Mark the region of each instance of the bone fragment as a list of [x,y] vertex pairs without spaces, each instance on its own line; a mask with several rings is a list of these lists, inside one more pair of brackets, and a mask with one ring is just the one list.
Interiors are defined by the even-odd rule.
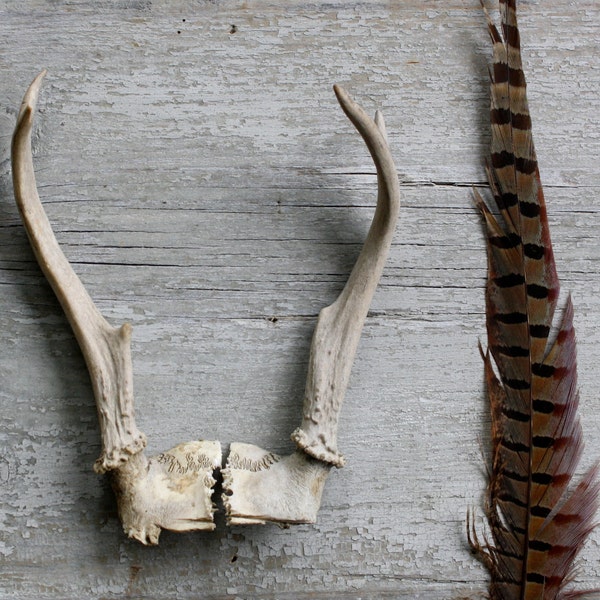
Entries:
[[232,443],[230,449],[226,469],[222,470],[224,494],[223,499],[229,525],[277,523],[285,524],[298,523],[312,523],[316,521],[325,482],[331,466],[315,459],[299,450],[290,455],[282,457],[250,444]]
[[128,323],[116,328],[108,324],[96,307],[59,247],[38,195],[31,151],[31,131],[38,94],[45,70],[34,79],[25,95],[18,116],[12,143],[12,166],[15,197],[33,250],[39,264],[62,306],[81,348],[89,371],[98,412],[103,449],[93,468],[99,473],[110,472],[124,529],[130,536],[146,544],[157,544],[161,528],[183,531],[214,528],[211,495],[214,482],[211,472],[222,464],[219,442],[192,442],[178,446],[166,453],[149,459],[143,453],[146,443],[146,436],[137,429],[134,416],[133,381],[130,345],[131,327]]
[[149,545],[157,544],[161,529],[176,531],[213,530],[215,526],[213,521],[214,507],[211,499],[213,487],[216,481],[211,474],[221,466],[221,448],[219,442],[209,441],[195,441],[181,444],[164,453],[149,459],[141,451],[113,472],[112,485],[116,495],[120,517],[125,531],[129,536]]
[[224,503],[229,524],[276,523],[315,523],[325,481],[332,466],[342,467],[344,461],[337,449],[338,418],[363,325],[390,247],[399,209],[399,183],[388,144],[382,114],[377,112],[373,121],[339,86],[334,86],[341,107],[364,139],[376,166],[378,181],[378,197],[376,211],[365,243],[346,285],[337,300],[320,312],[312,341],[306,387],[302,423],[291,435],[298,447],[295,453],[283,458],[249,444],[232,444],[226,468],[223,472]]

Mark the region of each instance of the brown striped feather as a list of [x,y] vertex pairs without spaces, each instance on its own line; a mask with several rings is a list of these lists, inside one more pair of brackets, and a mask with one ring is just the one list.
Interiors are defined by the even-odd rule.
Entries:
[[493,47],[493,66],[490,72],[492,141],[487,173],[498,215],[493,214],[479,194],[474,195],[482,214],[487,235],[488,277],[486,292],[487,351],[482,353],[492,416],[492,458],[486,504],[490,538],[481,541],[469,523],[469,541],[491,573],[490,600],[566,600],[579,594],[564,589],[572,577],[574,559],[592,528],[600,491],[597,465],[588,471],[574,490],[568,490],[583,448],[581,427],[577,415],[578,402],[575,341],[572,300],[568,297],[555,339],[550,338],[559,292],[545,205],[533,141],[520,48],[520,38],[516,15],[516,0],[499,0],[502,23],[501,33],[486,13]]

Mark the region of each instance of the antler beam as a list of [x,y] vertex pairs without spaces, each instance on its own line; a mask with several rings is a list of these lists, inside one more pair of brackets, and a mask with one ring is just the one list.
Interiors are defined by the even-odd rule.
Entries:
[[12,166],[15,197],[33,250],[39,264],[62,306],[81,348],[89,371],[98,412],[103,451],[93,467],[97,473],[110,472],[124,529],[129,535],[145,544],[157,544],[161,528],[182,531],[214,528],[212,500],[213,471],[221,466],[221,450],[218,442],[197,441],[184,444],[149,460],[145,455],[146,437],[135,425],[131,354],[130,349],[131,327],[128,323],[114,329],[102,316],[59,247],[38,195],[31,152],[31,134],[34,111],[45,70],[34,80],[25,94],[18,116],[12,143]]
[[224,502],[230,524],[261,523],[268,521],[292,523],[315,522],[325,481],[332,466],[343,467],[344,459],[337,449],[338,419],[364,322],[390,247],[399,211],[399,185],[396,171],[387,140],[383,117],[377,110],[374,121],[340,86],[333,86],[339,103],[366,143],[376,167],[378,183],[378,197],[376,211],[363,248],[341,294],[333,304],[321,310],[312,339],[301,426],[291,434],[299,449],[294,454],[281,458],[249,444],[233,444],[224,474]]

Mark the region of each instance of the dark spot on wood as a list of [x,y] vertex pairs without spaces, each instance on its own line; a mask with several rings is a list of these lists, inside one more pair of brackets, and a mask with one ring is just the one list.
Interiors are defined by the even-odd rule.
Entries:
[[238,557],[239,556],[235,555],[231,558],[231,563],[235,563],[238,559]]
[[126,593],[127,597],[133,596],[134,592],[134,586],[139,574],[143,566],[134,564],[130,566],[129,579],[127,588]]

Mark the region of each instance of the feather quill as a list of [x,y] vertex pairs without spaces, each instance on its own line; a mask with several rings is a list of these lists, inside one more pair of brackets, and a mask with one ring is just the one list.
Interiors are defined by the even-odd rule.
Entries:
[[474,196],[484,220],[487,237],[488,273],[486,296],[487,351],[482,353],[492,417],[492,454],[486,501],[486,511],[491,539],[480,540],[469,517],[468,542],[490,571],[490,600],[567,600],[583,593],[564,590],[572,578],[574,559],[593,526],[600,490],[597,465],[588,470],[574,490],[568,489],[582,451],[582,430],[577,414],[578,400],[573,305],[568,296],[556,333],[551,333],[559,292],[544,199],[533,142],[520,49],[520,39],[516,15],[516,0],[499,0],[502,24],[501,33],[486,13],[493,49],[493,65],[491,71],[491,153],[486,170],[497,213],[492,212],[477,191]]

